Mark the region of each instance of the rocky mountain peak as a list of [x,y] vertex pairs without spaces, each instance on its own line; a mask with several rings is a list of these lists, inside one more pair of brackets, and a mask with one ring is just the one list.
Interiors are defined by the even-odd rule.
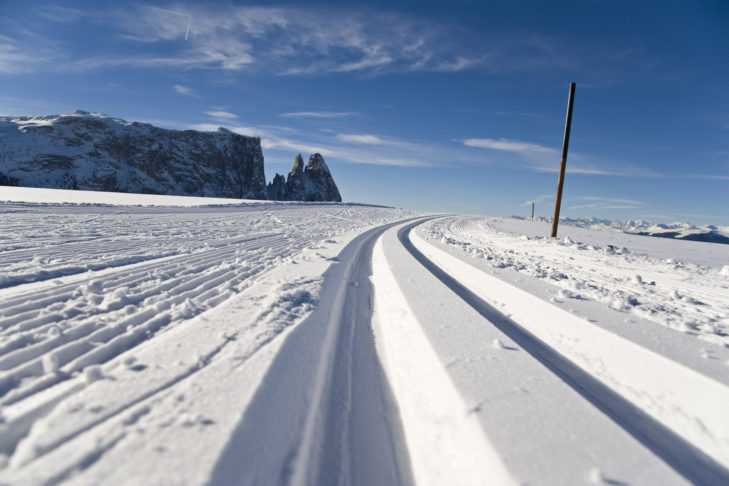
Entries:
[[262,152],[259,138],[239,135],[223,129],[212,133],[189,130],[170,130],[143,123],[129,122],[97,113],[79,110],[65,115],[35,116],[0,116],[0,183],[25,186],[178,195],[265,199],[266,191]]
[[[325,162],[323,157],[318,153],[314,153],[316,154],[311,155],[305,170],[309,171],[316,170],[323,170],[329,173],[329,169]],[[300,153],[299,156],[300,159]]]
[[303,175],[304,169],[304,164],[303,159],[301,153],[296,155],[294,163],[292,168],[289,173],[289,177],[299,177]]
[[276,174],[273,181],[266,188],[267,197],[272,200],[307,201],[332,201],[341,202],[341,196],[325,161],[321,154],[317,153],[310,156],[308,164],[304,167],[302,155],[298,154],[295,158],[294,164],[284,185],[282,175]]

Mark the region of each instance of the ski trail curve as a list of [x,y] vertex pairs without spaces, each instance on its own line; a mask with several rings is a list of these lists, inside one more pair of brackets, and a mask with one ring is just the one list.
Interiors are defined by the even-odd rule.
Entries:
[[315,311],[291,333],[273,362],[216,465],[209,484],[339,484],[412,484],[413,480],[397,408],[377,355],[371,326],[373,293],[370,281],[372,249],[380,235],[401,221],[371,229],[356,238],[342,250],[335,265],[326,272],[320,300]]

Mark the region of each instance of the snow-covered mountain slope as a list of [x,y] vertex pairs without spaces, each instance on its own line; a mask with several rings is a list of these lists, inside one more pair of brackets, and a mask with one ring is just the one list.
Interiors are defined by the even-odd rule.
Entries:
[[[560,225],[565,225],[598,230],[614,230],[632,234],[687,240],[729,244],[729,227],[712,225],[696,226],[689,223],[654,223],[642,220],[615,221],[596,218],[560,218]],[[552,218],[538,217],[535,221],[551,224]],[[517,219],[525,219],[520,217],[513,217]]]
[[8,202],[0,204],[4,231],[0,241],[0,484],[644,484],[725,484],[729,479],[729,341],[729,246],[654,238],[565,226],[558,241],[544,238],[549,225],[509,219],[462,216],[435,217],[398,209],[327,203],[250,203],[212,207],[114,206]]
[[264,162],[259,138],[242,136],[223,129],[213,132],[169,130],[142,123],[124,121],[96,113],[78,111],[70,114],[46,116],[0,116],[0,184],[39,187],[198,196],[265,199]]

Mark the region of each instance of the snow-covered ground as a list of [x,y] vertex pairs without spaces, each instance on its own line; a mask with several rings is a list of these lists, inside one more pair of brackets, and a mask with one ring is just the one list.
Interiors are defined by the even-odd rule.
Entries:
[[552,284],[559,290],[551,299],[566,302],[597,301],[607,307],[626,313],[626,318],[641,317],[724,346],[729,346],[729,245],[648,237],[611,231],[597,231],[564,225],[560,226],[559,239],[548,238],[551,225],[509,218],[480,218],[464,217],[444,219],[426,226],[429,238],[440,241],[469,254],[486,268],[508,270]]
[[103,193],[52,194],[37,192],[8,196],[1,193],[0,218],[0,484],[686,484],[720,484],[729,482],[729,245],[672,240],[563,226],[558,240],[547,239],[548,225],[521,220],[467,216],[434,217],[406,210],[358,205],[216,201],[214,207],[187,200],[104,199]]
[[34,188],[7,186],[2,186],[0,190],[0,201],[7,202],[19,202],[49,204],[62,204],[66,203],[77,204],[151,206],[186,207],[197,206],[251,204],[262,203],[260,201],[237,199],[177,196],[145,194],[120,193],[56,189]]

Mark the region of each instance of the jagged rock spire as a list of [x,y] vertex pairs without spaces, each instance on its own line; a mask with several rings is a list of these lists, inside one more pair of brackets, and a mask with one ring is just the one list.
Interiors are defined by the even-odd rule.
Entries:
[[335,183],[328,167],[320,153],[314,153],[310,158],[304,173],[306,178],[314,184],[307,185],[306,201],[332,201],[341,202],[341,196]]
[[303,175],[304,169],[304,165],[303,158],[300,152],[295,158],[294,165],[289,173],[289,177],[295,177]]
[[295,158],[294,164],[285,182],[282,175],[276,174],[273,181],[269,184],[266,190],[268,198],[272,200],[307,201],[332,201],[341,202],[341,196],[325,161],[319,152],[310,156],[308,164],[304,167],[303,159],[300,153]]
[[280,174],[276,174],[273,180],[266,188],[266,192],[268,200],[281,201],[285,201],[289,200],[288,192],[286,182],[285,176]]
[[314,153],[316,154],[311,155],[308,163],[305,170],[309,171],[314,170],[323,170],[329,173],[329,169],[325,162],[323,157],[318,153]]

